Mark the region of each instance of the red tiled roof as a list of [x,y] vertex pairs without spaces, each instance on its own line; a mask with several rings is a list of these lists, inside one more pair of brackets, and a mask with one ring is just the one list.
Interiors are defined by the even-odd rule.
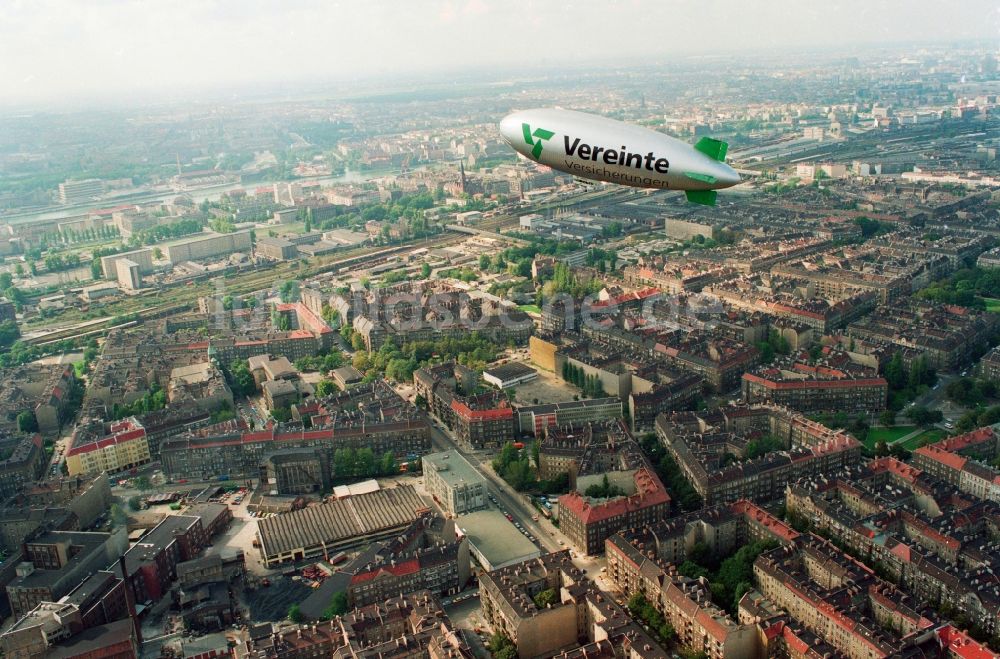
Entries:
[[764,307],[772,310],[821,320],[826,316],[822,313],[788,305],[777,302],[761,301]]
[[929,445],[916,449],[915,453],[921,455],[957,470],[962,470],[967,461],[967,459],[957,454],[938,448],[937,445]]
[[584,525],[620,516],[629,512],[660,504],[669,504],[670,498],[664,486],[655,475],[647,469],[643,468],[635,472],[635,483],[638,491],[634,495],[616,498],[596,505],[591,505],[588,499],[577,492],[562,495],[559,500],[560,514],[568,513],[580,518]]
[[502,407],[484,410],[473,410],[464,403],[458,399],[453,399],[451,403],[451,409],[464,418],[469,421],[485,421],[507,419],[513,419],[513,410],[510,406],[506,404]]
[[895,474],[907,481],[913,483],[923,473],[920,469],[911,465],[904,463],[893,457],[888,456],[880,458],[873,459],[869,466],[877,473],[887,471]]
[[889,552],[906,562],[909,562],[911,558],[911,554],[910,547],[902,543],[897,543]]
[[744,498],[730,505],[730,509],[734,514],[745,515],[747,519],[755,522],[763,526],[769,531],[775,535],[789,541],[792,541],[799,537],[799,533],[782,521],[773,515]]
[[399,563],[379,566],[378,569],[365,572],[361,572],[354,575],[351,580],[352,585],[372,580],[383,574],[387,574],[398,577],[418,572],[420,567],[418,559],[411,559]]
[[112,434],[92,442],[72,446],[67,453],[67,456],[79,455],[84,454],[137,439],[145,436],[146,432],[144,428],[135,425],[130,421],[126,420],[118,424],[111,425]]
[[762,385],[769,389],[806,389],[813,388],[818,389],[851,388],[879,386],[888,386],[887,381],[883,378],[844,379],[822,380],[796,380],[778,381],[761,377],[751,373],[744,373],[742,379]]
[[137,207],[133,204],[125,204],[110,208],[98,209],[92,209],[87,212],[88,215],[110,215],[116,212]]
[[958,452],[971,446],[991,440],[995,435],[992,427],[986,426],[967,433],[944,439],[931,445],[944,451]]
[[936,631],[939,640],[943,647],[947,648],[952,654],[963,659],[996,659],[1000,656],[977,642],[961,631],[950,625],[944,625]]
[[277,305],[278,312],[295,311],[301,324],[309,325],[312,332],[323,334],[329,333],[333,331],[327,324],[302,302],[297,302],[293,303],[282,303]]
[[797,633],[791,627],[783,626],[782,632],[784,641],[789,647],[794,649],[803,656],[806,655],[810,648],[809,643],[799,637]]
[[904,509],[901,514],[904,521],[917,529],[920,535],[925,536],[937,543],[942,544],[954,550],[958,550],[962,544],[956,539],[943,534],[938,531],[925,522]]
[[702,627],[718,641],[725,642],[727,635],[727,630],[715,617],[711,615],[704,609],[700,609],[694,618]]
[[614,306],[632,301],[640,301],[652,296],[660,293],[661,291],[654,287],[649,287],[635,292],[623,294],[610,299],[597,301],[590,305],[592,309],[601,309],[605,307]]

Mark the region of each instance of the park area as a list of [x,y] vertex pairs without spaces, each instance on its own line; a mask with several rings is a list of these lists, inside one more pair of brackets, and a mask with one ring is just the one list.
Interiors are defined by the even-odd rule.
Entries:
[[870,450],[874,451],[876,444],[883,441],[890,446],[904,438],[907,438],[898,445],[905,449],[911,451],[924,445],[938,441],[947,436],[947,432],[938,428],[924,429],[912,425],[908,426],[881,427],[870,429],[866,438],[863,443]]
[[1000,299],[984,297],[980,299],[982,299],[985,304],[985,309],[986,311],[995,313],[1000,312]]

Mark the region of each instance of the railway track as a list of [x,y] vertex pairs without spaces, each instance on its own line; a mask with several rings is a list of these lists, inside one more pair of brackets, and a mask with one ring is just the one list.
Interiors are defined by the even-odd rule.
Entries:
[[[292,279],[306,279],[328,272],[341,272],[362,264],[368,267],[382,264],[399,254],[423,247],[437,247],[465,240],[465,236],[445,235],[422,243],[401,245],[384,248],[362,248],[364,252],[326,262],[296,268],[287,262],[274,268],[252,271],[223,278],[225,294],[242,295],[274,287],[277,283]],[[172,300],[133,310],[125,311],[117,315],[136,316],[135,320],[113,325],[119,327],[147,322],[192,309],[199,297],[216,293],[209,288],[217,278],[204,281],[190,289],[180,283],[177,291],[173,287],[163,290],[162,295],[171,295]],[[66,340],[76,341],[102,335],[109,331],[116,316],[110,316],[105,319],[81,324],[26,338],[24,344],[43,346]]]
[[[341,273],[381,265],[400,254],[423,248],[435,248],[459,243],[467,239],[469,235],[447,232],[438,236],[422,241],[387,247],[363,247],[335,257],[320,258],[304,266],[298,261],[282,262],[271,268],[258,269],[222,276],[225,295],[242,295],[273,288],[278,284],[291,279],[304,280],[326,273]],[[123,327],[146,322],[192,309],[200,297],[216,294],[215,283],[221,277],[213,277],[197,282],[179,282],[150,295],[147,299],[133,298],[115,310],[115,315],[25,338],[24,342],[30,345],[43,346],[67,340],[79,341],[106,334],[113,327]],[[623,195],[625,200],[638,197],[632,192],[624,193],[612,190],[597,190],[550,204],[553,208],[605,201],[616,195]],[[489,218],[475,225],[475,229],[486,233],[518,226],[518,214],[504,214]],[[141,308],[131,308],[126,304],[130,301],[149,305]],[[115,319],[127,315],[130,321],[114,323]],[[170,297],[169,301],[160,302],[162,297]],[[537,212],[536,208],[524,212]]]

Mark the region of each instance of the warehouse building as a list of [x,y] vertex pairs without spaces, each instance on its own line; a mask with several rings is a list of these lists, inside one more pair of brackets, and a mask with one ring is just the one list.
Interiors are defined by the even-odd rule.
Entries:
[[255,249],[258,256],[272,260],[278,261],[282,261],[295,258],[298,252],[297,247],[291,242],[283,238],[271,237],[262,237],[257,240]]
[[258,524],[258,536],[264,567],[271,568],[285,562],[293,562],[365,545],[392,537],[407,527],[422,514],[428,511],[427,506],[412,486],[401,486],[351,497],[260,520]]
[[538,376],[537,371],[522,363],[516,362],[505,364],[485,370],[483,374],[483,380],[501,389],[509,388],[534,379]]

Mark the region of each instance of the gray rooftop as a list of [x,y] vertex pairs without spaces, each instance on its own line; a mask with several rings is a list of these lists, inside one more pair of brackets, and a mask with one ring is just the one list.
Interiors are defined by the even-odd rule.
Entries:
[[456,450],[452,450],[422,456],[424,470],[432,469],[451,487],[468,484],[479,483],[485,484],[485,478],[462,456]]
[[258,531],[262,545],[268,555],[275,555],[301,548],[307,548],[323,544],[332,545],[354,538],[362,539],[366,536],[399,526],[406,526],[428,507],[413,488],[407,485],[350,497],[259,520]]
[[536,373],[535,369],[521,362],[512,362],[498,366],[489,368],[483,373],[501,380],[505,380],[525,376]]
[[513,526],[499,510],[492,509],[461,515],[456,520],[456,524],[467,536],[471,545],[488,560],[494,570],[505,566],[539,556],[542,552],[538,547]]

